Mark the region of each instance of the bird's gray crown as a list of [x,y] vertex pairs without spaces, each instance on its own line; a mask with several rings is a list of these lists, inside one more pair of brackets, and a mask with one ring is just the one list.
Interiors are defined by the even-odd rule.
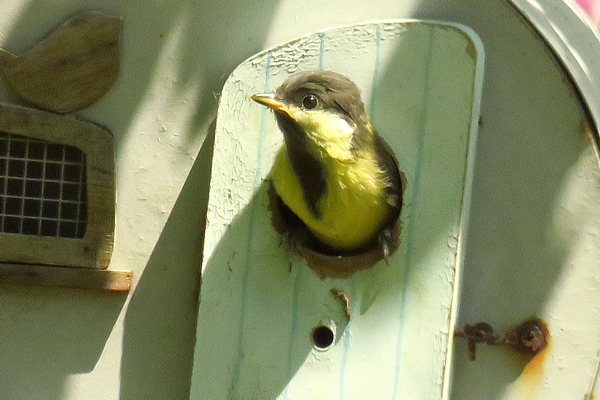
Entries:
[[358,87],[349,79],[343,75],[332,71],[305,71],[294,74],[283,83],[276,91],[276,96],[282,101],[287,104],[292,104],[298,107],[302,107],[304,98],[310,95],[316,96],[318,101],[316,108],[335,112],[351,120],[357,124],[361,124],[364,114],[364,105],[360,97],[360,93]]

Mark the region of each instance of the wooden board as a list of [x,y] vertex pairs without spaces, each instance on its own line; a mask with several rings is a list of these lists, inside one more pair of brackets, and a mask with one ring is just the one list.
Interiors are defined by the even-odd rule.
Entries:
[[[238,66],[225,84],[219,106],[208,213],[191,398],[254,399],[368,399],[376,392],[379,399],[433,399],[447,397],[452,336],[469,203],[474,144],[476,135],[484,51],[476,35],[467,28],[452,24],[411,21],[387,21],[342,27],[319,32],[256,55]],[[383,262],[348,279],[320,279],[300,257],[292,257],[292,271],[288,270],[288,253],[270,224],[266,179],[282,139],[270,112],[249,100],[253,93],[272,91],[296,70],[329,69],[349,76],[360,87],[373,123],[393,149],[407,181],[401,220],[400,246],[387,265]],[[315,349],[311,341],[311,331],[321,323],[336,331],[333,345],[324,350]],[[343,304],[331,289],[342,291],[348,298],[352,316],[348,318]]]
[[0,70],[11,89],[22,98],[42,109],[64,113],[80,109],[93,104],[112,87],[118,76],[120,64],[119,43],[123,20],[117,16],[106,15],[96,11],[83,11],[70,18],[24,54],[18,56],[0,48]]
[[27,286],[39,286],[86,289],[123,292],[131,290],[132,278],[132,271],[97,269],[69,268],[44,265],[34,265],[10,264],[0,263],[0,284],[5,284]]

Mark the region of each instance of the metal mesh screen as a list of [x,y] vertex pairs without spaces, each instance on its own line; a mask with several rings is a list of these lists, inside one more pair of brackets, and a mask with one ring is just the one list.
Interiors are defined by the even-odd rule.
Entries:
[[83,238],[86,228],[87,218],[86,159],[82,151],[74,147],[46,142],[17,135],[0,132],[0,232],[30,235],[70,238]]

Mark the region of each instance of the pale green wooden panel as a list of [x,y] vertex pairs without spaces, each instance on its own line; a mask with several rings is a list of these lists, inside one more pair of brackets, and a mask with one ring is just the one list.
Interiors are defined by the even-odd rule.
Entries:
[[[446,394],[453,325],[468,204],[483,68],[483,47],[475,35],[465,27],[449,24],[412,21],[389,21],[342,27],[320,32],[256,55],[239,66],[230,76],[223,89],[218,115],[206,235],[191,399],[370,399],[440,399]],[[345,280],[321,279],[296,255],[291,273],[288,269],[288,253],[270,224],[266,179],[282,139],[270,112],[249,100],[253,93],[275,90],[294,71],[326,68],[348,75],[360,88],[374,124],[392,148],[407,179],[402,213],[400,247],[390,260]],[[314,349],[310,337],[311,329],[321,323],[331,325],[336,331],[335,345],[324,351]],[[352,316],[349,323],[339,300],[330,293],[332,287],[344,291],[351,300]]]

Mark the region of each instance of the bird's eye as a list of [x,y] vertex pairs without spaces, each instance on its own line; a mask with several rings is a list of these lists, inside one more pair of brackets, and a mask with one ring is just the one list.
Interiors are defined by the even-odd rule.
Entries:
[[313,109],[318,105],[318,100],[316,96],[312,95],[308,95],[303,98],[302,103],[303,107],[308,110]]

